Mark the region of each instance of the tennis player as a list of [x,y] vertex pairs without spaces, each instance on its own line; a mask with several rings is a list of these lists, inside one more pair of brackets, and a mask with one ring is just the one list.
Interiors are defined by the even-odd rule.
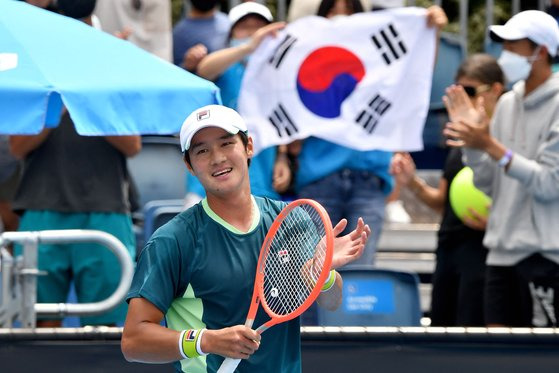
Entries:
[[[224,106],[210,105],[196,110],[185,120],[180,133],[180,142],[187,169],[199,179],[208,196],[198,204],[180,214],[155,232],[140,255],[132,285],[128,295],[129,307],[121,344],[124,357],[130,361],[150,363],[175,363],[176,372],[215,372],[225,357],[244,359],[238,367],[239,372],[301,372],[300,325],[298,318],[271,327],[262,337],[244,324],[252,294],[257,261],[264,238],[273,221],[286,203],[252,196],[249,181],[249,166],[253,151],[253,142],[247,131],[244,121],[237,112]],[[355,229],[345,236],[335,238],[332,266],[333,270],[359,258],[370,233],[370,228],[360,218]],[[342,278],[337,272],[332,271],[318,299],[318,304],[329,309],[336,309],[342,301]],[[255,327],[262,324],[270,318],[260,309],[254,323]],[[334,235],[339,236],[348,222],[343,218],[334,228]],[[166,327],[160,324],[164,318]]]

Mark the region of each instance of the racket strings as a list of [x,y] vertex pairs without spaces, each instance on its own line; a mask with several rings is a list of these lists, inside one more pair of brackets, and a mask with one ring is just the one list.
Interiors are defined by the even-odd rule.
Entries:
[[271,311],[277,315],[286,315],[296,310],[302,305],[312,292],[323,269],[326,256],[325,226],[321,217],[313,207],[306,205],[300,205],[289,212],[282,222],[270,244],[270,248],[264,266],[263,298],[265,302]]

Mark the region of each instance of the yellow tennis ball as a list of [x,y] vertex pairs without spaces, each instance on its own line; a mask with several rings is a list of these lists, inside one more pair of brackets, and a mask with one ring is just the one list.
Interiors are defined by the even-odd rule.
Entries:
[[491,203],[491,198],[477,188],[475,186],[473,182],[473,170],[469,167],[465,167],[459,171],[451,183],[449,193],[449,198],[450,204],[455,214],[463,221],[465,216],[472,217],[472,214],[468,211],[468,207],[471,208],[483,217],[487,217],[489,211],[488,207]]

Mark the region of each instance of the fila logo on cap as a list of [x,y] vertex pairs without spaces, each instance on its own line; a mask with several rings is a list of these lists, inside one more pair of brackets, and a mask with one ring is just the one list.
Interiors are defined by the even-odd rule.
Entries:
[[197,120],[200,121],[205,120],[203,119],[208,119],[210,116],[210,110],[205,110],[198,113],[197,114]]

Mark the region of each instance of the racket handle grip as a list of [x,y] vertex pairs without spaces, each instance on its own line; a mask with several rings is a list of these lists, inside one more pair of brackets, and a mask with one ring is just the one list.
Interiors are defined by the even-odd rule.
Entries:
[[233,373],[241,361],[241,359],[226,358],[222,363],[220,367],[217,372],[218,373]]

